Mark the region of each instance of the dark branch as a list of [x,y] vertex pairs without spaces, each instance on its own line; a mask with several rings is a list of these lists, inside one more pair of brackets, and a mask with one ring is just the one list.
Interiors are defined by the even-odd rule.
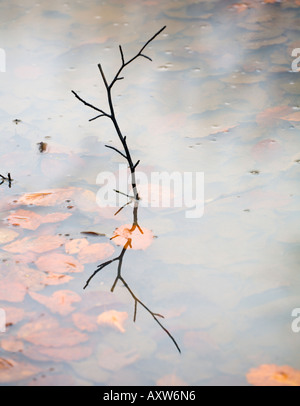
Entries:
[[106,145],[105,146],[105,147],[115,150],[117,152],[123,157],[127,160],[126,154],[125,156],[121,151],[120,151],[116,148],[112,146]]
[[99,112],[108,117],[110,117],[110,115],[106,113],[102,110],[91,104],[87,102],[79,96],[76,92],[72,90],[71,92],[75,95],[75,97],[79,100],[85,105]]

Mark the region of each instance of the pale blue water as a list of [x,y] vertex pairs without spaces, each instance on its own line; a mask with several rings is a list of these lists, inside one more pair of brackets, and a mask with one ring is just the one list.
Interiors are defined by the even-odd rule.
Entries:
[[[247,385],[246,374],[250,368],[266,364],[289,365],[299,370],[299,335],[291,330],[291,311],[299,306],[299,291],[299,118],[287,119],[299,111],[300,73],[291,72],[292,49],[299,47],[299,7],[292,1],[273,4],[250,0],[244,10],[230,1],[120,1],[29,2],[2,1],[0,5],[0,46],[6,52],[6,72],[0,73],[1,160],[0,174],[11,172],[14,181],[10,190],[6,183],[0,186],[2,230],[10,229],[19,233],[15,240],[43,235],[62,236],[64,245],[49,251],[66,255],[65,244],[71,239],[86,238],[89,243],[110,243],[118,256],[122,248],[109,241],[115,228],[132,221],[132,211],[129,206],[117,216],[99,210],[95,198],[98,188],[96,176],[103,171],[117,172],[123,158],[103,145],[119,145],[111,123],[105,118],[88,122],[95,114],[73,97],[71,90],[103,109],[108,106],[97,65],[100,61],[108,77],[112,78],[120,63],[119,43],[127,59],[133,56],[152,35],[165,25],[166,29],[145,52],[154,62],[141,58],[126,68],[125,79],[117,83],[113,92],[117,116],[134,158],[142,160],[139,168],[149,174],[154,171],[205,172],[205,209],[202,218],[187,219],[184,208],[139,208],[139,224],[153,231],[156,237],[147,250],[128,250],[123,260],[123,276],[136,295],[153,311],[164,315],[162,322],[176,340],[181,350],[181,356],[172,342],[147,311],[138,306],[137,319],[133,324],[134,302],[120,282],[113,294],[109,291],[116,277],[116,262],[102,270],[83,291],[85,281],[101,262],[85,263],[83,272],[72,273],[72,280],[61,285],[48,286],[31,280],[41,274],[36,264],[39,258],[50,252],[32,254],[24,274],[16,271],[20,258],[29,252],[12,253],[0,247],[2,286],[9,280],[28,286],[23,300],[0,300],[0,308],[23,312],[0,336],[0,359],[14,361],[15,367],[0,369],[0,381],[4,385],[70,384],[75,385]],[[17,209],[30,210],[42,216],[56,212],[73,214],[62,222],[41,224],[35,231],[7,225],[6,218]],[[74,320],[74,313],[95,317],[111,310],[128,313],[123,332],[108,325],[97,325],[95,331],[80,331]],[[50,206],[17,206],[13,202],[25,193],[79,187],[75,196],[63,199]],[[71,304],[75,308],[63,316],[32,298],[31,291],[47,297],[60,290],[74,291],[82,300]],[[39,322],[45,316],[58,321],[46,331],[57,336],[52,343],[26,336],[24,329],[28,323]],[[62,326],[85,335],[82,342],[59,344]],[[96,231],[107,236],[83,236],[81,231]],[[40,141],[48,144],[48,150],[41,154],[37,148]],[[22,375],[25,364],[32,372]],[[17,126],[13,119],[22,120]]]

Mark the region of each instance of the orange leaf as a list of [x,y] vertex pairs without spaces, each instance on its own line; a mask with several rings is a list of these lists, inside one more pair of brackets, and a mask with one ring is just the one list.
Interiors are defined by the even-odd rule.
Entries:
[[16,241],[8,245],[5,245],[2,249],[9,252],[14,253],[25,253],[28,251],[32,251],[37,253],[41,253],[52,250],[59,247],[64,244],[64,239],[59,236],[47,236],[43,235],[39,237],[26,237],[22,239]]
[[31,211],[25,210],[19,210],[14,213],[10,214],[7,220],[11,225],[15,226],[19,226],[26,229],[35,230],[39,227],[42,222],[42,216]]
[[114,310],[109,310],[111,311],[107,311],[100,314],[97,319],[97,323],[100,325],[105,324],[103,325],[108,325],[115,328],[124,334],[125,330],[125,329],[123,325],[126,320],[128,316],[127,312],[121,312]]
[[134,227],[128,223],[117,228],[114,232],[112,239],[116,245],[120,245],[124,247],[127,243],[127,248],[138,249],[146,249],[152,242],[154,237],[152,231],[145,228],[138,227]]
[[257,386],[300,386],[300,371],[288,366],[284,366],[270,365],[264,364],[257,368],[250,369],[250,370],[247,374],[247,379],[250,384]]
[[78,258],[81,263],[91,263],[99,261],[109,257],[110,256],[114,253],[114,248],[111,244],[107,243],[95,243],[97,244],[92,244],[82,248],[78,254]]
[[36,262],[36,266],[41,270],[45,272],[54,272],[60,274],[69,273],[82,272],[84,268],[82,264],[81,264],[73,257],[68,255],[56,253],[53,253],[41,256]]
[[81,297],[73,291],[65,290],[61,290],[53,293],[52,296],[45,296],[41,294],[34,292],[29,293],[32,298],[40,303],[44,305],[48,308],[54,313],[58,313],[61,315],[66,315],[70,313],[75,309],[72,307],[72,303],[81,301]]

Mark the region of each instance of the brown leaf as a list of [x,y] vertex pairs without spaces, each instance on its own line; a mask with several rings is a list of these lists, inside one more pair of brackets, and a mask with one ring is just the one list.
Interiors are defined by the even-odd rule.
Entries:
[[61,274],[69,273],[82,272],[84,268],[82,264],[81,264],[73,257],[68,255],[56,253],[46,254],[42,256],[36,261],[36,265],[40,271],[41,270],[45,272]]
[[75,309],[71,304],[81,301],[81,297],[73,291],[65,290],[60,290],[53,293],[50,297],[34,292],[29,293],[32,298],[45,306],[50,309],[53,313],[57,313],[61,315],[66,315],[70,313]]
[[28,251],[32,251],[37,253],[41,253],[49,251],[59,247],[64,244],[64,239],[59,236],[49,236],[43,235],[39,237],[26,237],[22,239],[16,241],[8,245],[5,245],[2,249],[9,252],[14,253],[25,253]]
[[257,368],[252,368],[247,374],[247,379],[250,384],[257,386],[300,386],[300,371],[288,366],[284,366],[270,365],[264,364]]

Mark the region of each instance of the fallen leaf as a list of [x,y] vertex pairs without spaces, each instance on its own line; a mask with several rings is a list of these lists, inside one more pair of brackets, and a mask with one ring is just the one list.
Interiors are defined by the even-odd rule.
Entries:
[[281,120],[283,115],[285,115],[291,112],[291,107],[287,106],[274,106],[276,107],[272,107],[268,108],[261,112],[256,116],[256,120],[257,124],[262,125],[271,126],[277,124],[279,120]]
[[115,310],[111,310],[101,313],[97,318],[97,323],[100,325],[108,325],[115,328],[124,334],[125,330],[125,329],[123,325],[126,320],[128,316],[127,312],[120,312]]
[[43,283],[47,286],[48,285],[58,285],[70,282],[73,278],[72,276],[57,273],[49,272],[45,275],[43,279]]
[[20,209],[13,213],[8,216],[7,221],[12,225],[31,230],[36,230],[41,224],[46,223],[53,223],[62,221],[72,215],[71,213],[52,213],[45,216],[40,215],[32,211]]
[[69,241],[65,243],[65,250],[67,254],[72,254],[77,253],[83,248],[89,245],[88,241],[84,238],[80,239],[74,239]]
[[84,268],[82,264],[80,264],[73,256],[63,254],[55,253],[45,255],[41,256],[36,262],[37,269],[44,271],[44,272],[60,274],[71,273],[82,272]]
[[0,287],[0,300],[11,302],[22,302],[25,296],[26,292],[26,287],[22,284],[18,282],[13,282],[7,281],[4,279],[5,280],[1,280]]
[[76,189],[77,188],[68,188],[64,189],[63,188],[59,189],[55,189],[47,190],[39,192],[31,193],[26,193],[16,200],[14,204],[26,205],[47,206],[51,206],[64,203],[67,200],[71,199]]
[[20,352],[24,349],[24,345],[22,341],[18,340],[13,337],[8,337],[10,338],[1,340],[1,348],[6,351],[11,352]]
[[111,256],[114,252],[114,248],[111,244],[107,243],[95,243],[97,244],[92,244],[82,248],[78,254],[78,260],[82,263],[91,263],[99,261],[107,258]]
[[64,328],[60,327],[58,321],[54,318],[50,316],[41,316],[33,321],[23,325],[19,330],[17,334],[18,338],[29,342],[35,345],[46,347],[52,347],[56,348],[61,347],[65,347],[77,345],[88,340],[88,336],[87,335],[72,328]]
[[92,332],[97,330],[98,328],[97,321],[97,317],[92,315],[87,315],[83,313],[73,313],[72,315],[72,319],[74,323],[75,326],[79,329],[83,331],[87,331]]
[[4,250],[13,253],[27,253],[27,251],[32,251],[37,253],[41,253],[45,252],[50,251],[63,245],[64,241],[63,237],[57,236],[49,236],[43,235],[39,237],[27,237],[23,238],[1,248]]
[[145,228],[129,225],[131,224],[126,224],[119,227],[115,230],[112,238],[111,238],[116,245],[120,245],[124,247],[127,243],[127,248],[138,249],[145,249],[150,246],[153,240],[154,236],[151,230]]
[[7,243],[15,239],[18,235],[18,233],[14,231],[7,228],[1,228],[0,231],[0,244]]
[[17,381],[27,378],[40,372],[39,368],[28,363],[24,363],[15,361],[16,360],[0,358],[0,382],[5,383]]
[[257,368],[253,368],[248,372],[246,376],[249,383],[255,386],[300,386],[300,371],[296,370],[289,366],[281,366],[264,364]]
[[54,313],[57,313],[61,315],[67,315],[75,309],[71,304],[81,301],[81,297],[76,293],[72,291],[66,290],[60,290],[55,292],[50,296],[45,296],[41,294],[34,292],[29,293],[32,298],[38,302],[44,305],[48,308]]

